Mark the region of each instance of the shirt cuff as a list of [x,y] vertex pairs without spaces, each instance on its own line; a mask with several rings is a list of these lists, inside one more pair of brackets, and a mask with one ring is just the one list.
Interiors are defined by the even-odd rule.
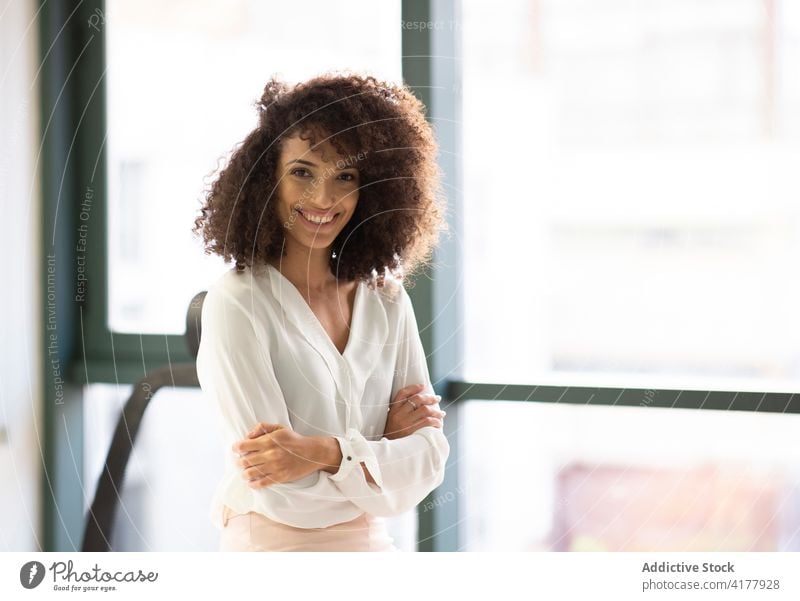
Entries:
[[338,442],[342,455],[342,459],[337,473],[328,475],[330,480],[337,482],[343,481],[350,476],[353,470],[357,470],[358,477],[366,482],[366,477],[361,467],[361,462],[365,464],[378,487],[382,487],[382,479],[379,466],[376,458],[363,435],[354,428],[349,428],[344,436],[333,436]]

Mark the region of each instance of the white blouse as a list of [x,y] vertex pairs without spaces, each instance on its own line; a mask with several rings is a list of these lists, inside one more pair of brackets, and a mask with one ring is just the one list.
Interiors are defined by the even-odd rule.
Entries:
[[[225,473],[214,494],[210,514],[213,525],[221,529],[223,504],[240,513],[253,511],[294,527],[316,528],[349,521],[366,512],[376,516],[393,517],[413,508],[443,481],[450,446],[441,428],[426,426],[405,437],[392,440],[383,437],[389,404],[399,389],[415,383],[425,383],[424,393],[434,394],[410,298],[401,283],[387,276],[385,289],[372,290],[362,281],[357,286],[348,342],[342,355],[298,289],[276,268],[266,263],[238,274],[231,268],[210,287],[203,302],[201,339],[196,365],[202,392],[219,410],[226,461]],[[297,481],[251,489],[244,480],[231,446],[261,421],[282,424],[305,436],[334,436],[341,447],[342,461],[335,475],[321,469]],[[368,482],[360,465],[363,461],[376,483]]]

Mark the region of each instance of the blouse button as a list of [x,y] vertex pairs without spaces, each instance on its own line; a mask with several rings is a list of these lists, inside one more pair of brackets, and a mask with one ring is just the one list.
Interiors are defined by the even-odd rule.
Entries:
[[352,459],[351,456],[347,456],[347,460],[350,461]]

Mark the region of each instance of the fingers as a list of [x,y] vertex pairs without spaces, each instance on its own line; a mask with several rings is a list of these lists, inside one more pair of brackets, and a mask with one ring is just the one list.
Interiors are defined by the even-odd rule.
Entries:
[[266,465],[267,461],[263,453],[259,453],[251,452],[237,459],[235,463],[239,467],[243,469],[259,466]]
[[403,408],[402,413],[399,408],[397,417],[411,423],[423,417],[431,416],[444,417],[446,412],[442,411],[438,402],[434,399],[432,402],[420,403],[415,408],[409,403],[406,404],[408,408]]
[[438,404],[420,405],[417,409],[410,408],[410,404],[408,409],[398,409],[391,413],[386,426],[385,435],[389,438],[406,436],[422,426],[429,425],[443,427],[443,422],[446,412],[439,409]]
[[416,393],[403,398],[399,398],[390,407],[390,411],[394,409],[400,410],[400,408],[409,407],[413,409],[414,405],[418,407],[421,405],[430,404],[435,404],[441,402],[441,395],[426,393]]
[[237,463],[242,470],[240,476],[251,488],[259,488],[280,482],[280,470],[276,468],[275,464],[263,453],[257,453],[250,456],[239,459]]
[[266,434],[270,433],[279,429],[283,428],[285,426],[278,424],[273,424],[265,422],[260,422],[246,434],[248,438],[254,438]]
[[[390,405],[384,435],[390,439],[404,437],[425,426],[431,426],[443,428],[443,420],[446,413],[440,409],[441,396],[421,391],[426,387],[421,384],[404,387],[397,393],[395,401]],[[414,391],[414,393],[404,397],[406,393]]]
[[247,441],[252,441],[266,434],[269,434],[285,428],[285,426],[278,424],[272,424],[264,422],[260,422],[246,434],[246,438],[238,441],[231,446],[232,450],[237,453],[240,454],[261,448],[257,442],[255,445],[246,445]]
[[260,440],[257,438],[248,438],[236,442],[231,446],[232,451],[240,455],[255,451],[264,450],[270,446],[270,439]]
[[400,389],[395,396],[395,397],[390,404],[395,404],[400,402],[409,397],[423,390],[425,386],[424,384],[413,384]]
[[440,428],[443,428],[443,419],[439,417],[433,416],[429,416],[421,419],[412,426],[414,431],[420,428],[427,426],[432,426]]
[[424,404],[435,404],[441,401],[441,395],[436,394],[424,393],[419,393],[421,394],[416,394],[409,398],[417,405]]
[[273,473],[271,461],[268,461],[268,452],[271,445],[276,444],[271,437],[263,438],[266,434],[271,434],[286,427],[282,425],[260,422],[247,434],[247,438],[235,442],[230,448],[241,457],[237,460],[237,465],[242,468],[241,477],[251,489],[257,489],[281,482],[277,474]]
[[418,407],[418,409],[412,412],[412,417],[421,419],[427,417],[435,417],[441,419],[443,419],[446,414],[446,412],[438,408],[438,406],[428,405]]
[[250,481],[263,479],[272,476],[265,463],[257,466],[252,466],[242,471],[241,476],[245,481]]
[[440,395],[420,394],[409,397],[408,402],[404,402],[390,409],[399,417],[408,419],[413,415],[428,415],[430,410],[432,410],[438,413],[439,409],[439,403],[441,399]]

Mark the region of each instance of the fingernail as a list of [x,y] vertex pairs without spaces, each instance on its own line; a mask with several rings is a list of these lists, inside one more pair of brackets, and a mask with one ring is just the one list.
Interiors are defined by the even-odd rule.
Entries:
[[439,400],[441,400],[442,396],[441,398],[441,395],[435,395],[435,399],[436,398]]

